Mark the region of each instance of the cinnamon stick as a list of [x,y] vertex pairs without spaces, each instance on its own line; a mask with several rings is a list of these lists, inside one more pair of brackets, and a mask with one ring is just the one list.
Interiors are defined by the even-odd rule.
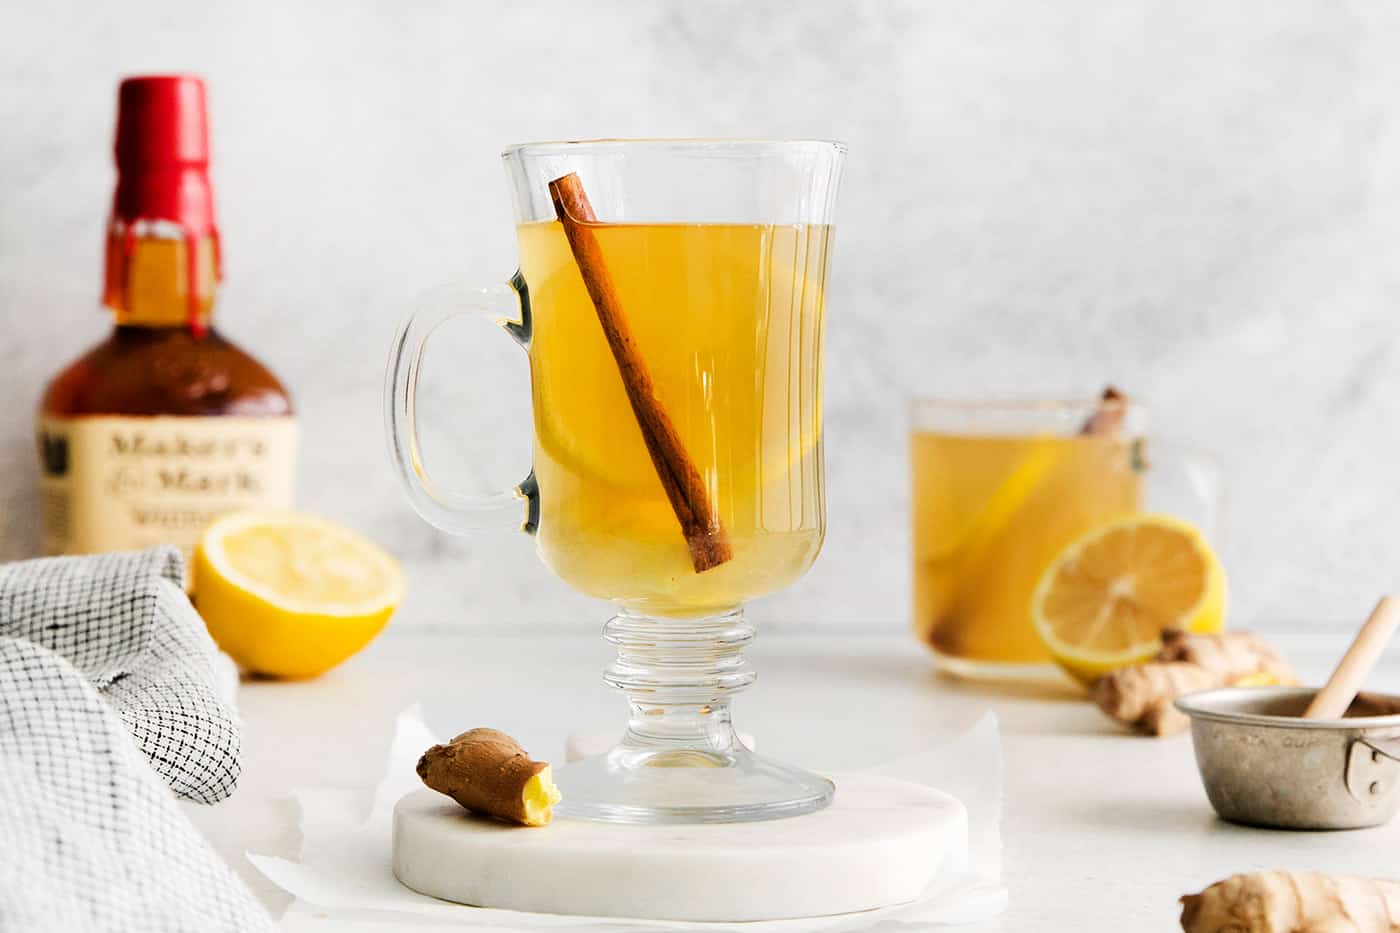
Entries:
[[688,544],[695,573],[701,573],[732,559],[731,547],[703,480],[657,394],[644,360],[636,344],[594,231],[588,226],[598,221],[577,174],[571,173],[548,183],[553,205],[600,321],[649,454]]
[[1112,385],[1104,389],[1099,404],[1081,428],[1080,434],[1087,436],[1111,435],[1117,433],[1125,419],[1127,400],[1126,396]]

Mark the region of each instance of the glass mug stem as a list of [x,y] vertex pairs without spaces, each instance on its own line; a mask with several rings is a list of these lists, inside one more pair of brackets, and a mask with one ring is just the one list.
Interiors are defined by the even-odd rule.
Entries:
[[617,658],[605,669],[604,680],[627,697],[629,712],[624,738],[607,754],[568,765],[560,772],[566,798],[559,811],[567,816],[621,822],[731,822],[794,816],[827,806],[835,789],[828,779],[757,755],[740,741],[732,723],[729,697],[753,683],[756,675],[742,653],[755,632],[739,609],[700,618],[655,618],[623,611],[605,626],[605,638],[617,648]]
[[604,671],[604,681],[627,696],[629,707],[628,728],[622,743],[634,752],[662,754],[682,748],[687,754],[709,752],[719,755],[732,753],[738,743],[729,715],[729,696],[753,683],[756,675],[742,653],[755,634],[739,609],[701,619],[659,619],[623,612],[606,624],[603,637],[616,648],[617,657]]

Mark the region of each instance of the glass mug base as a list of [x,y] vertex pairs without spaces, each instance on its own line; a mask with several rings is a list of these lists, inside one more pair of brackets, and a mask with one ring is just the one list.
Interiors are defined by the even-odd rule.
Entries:
[[739,608],[720,614],[698,618],[660,618],[624,612],[605,625],[604,636],[617,650],[617,658],[605,669],[604,680],[627,697],[629,708],[628,728],[621,742],[607,754],[566,765],[554,774],[564,800],[555,808],[560,817],[632,823],[710,823],[764,820],[793,816],[822,809],[832,801],[835,786],[829,779],[757,755],[740,742],[731,722],[729,696],[753,683],[755,675],[742,653],[755,632]]
[[564,766],[554,776],[564,798],[556,808],[559,817],[626,823],[720,823],[765,820],[801,815],[825,808],[834,796],[834,784],[826,778],[757,755],[740,744],[723,754],[701,749],[637,749],[624,742],[610,753]]
[[933,651],[936,667],[941,673],[961,679],[996,682],[1064,682],[1065,677],[1056,665],[1051,662],[1032,661],[1024,662],[989,661],[959,657],[935,650]]

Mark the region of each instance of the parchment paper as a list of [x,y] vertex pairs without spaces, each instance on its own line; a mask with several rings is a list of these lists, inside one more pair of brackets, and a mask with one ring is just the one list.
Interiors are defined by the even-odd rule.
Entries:
[[437,930],[474,931],[565,929],[602,933],[617,931],[741,929],[747,933],[789,933],[906,930],[930,925],[973,922],[996,915],[1006,907],[1007,893],[1001,882],[1000,821],[1003,771],[998,722],[989,712],[966,732],[946,737],[915,753],[862,771],[926,784],[957,797],[968,810],[969,851],[945,854],[944,869],[921,901],[910,904],[836,917],[730,924],[591,918],[465,907],[423,896],[399,884],[391,872],[390,833],[393,806],[402,795],[421,787],[413,766],[422,751],[439,740],[426,726],[417,705],[399,714],[384,777],[375,792],[367,819],[362,792],[314,787],[293,791],[301,812],[302,845],[300,862],[249,853],[248,858],[264,875],[297,898],[282,919],[282,929],[289,931],[329,930],[333,910],[336,933],[359,933],[403,929],[418,933]]

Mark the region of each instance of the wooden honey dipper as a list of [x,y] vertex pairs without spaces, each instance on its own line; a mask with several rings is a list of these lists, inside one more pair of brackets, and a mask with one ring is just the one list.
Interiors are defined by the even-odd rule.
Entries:
[[1303,719],[1341,719],[1351,705],[1364,681],[1376,664],[1400,623],[1400,597],[1388,595],[1382,597],[1357,634],[1325,685],[1315,696],[1303,714]]

